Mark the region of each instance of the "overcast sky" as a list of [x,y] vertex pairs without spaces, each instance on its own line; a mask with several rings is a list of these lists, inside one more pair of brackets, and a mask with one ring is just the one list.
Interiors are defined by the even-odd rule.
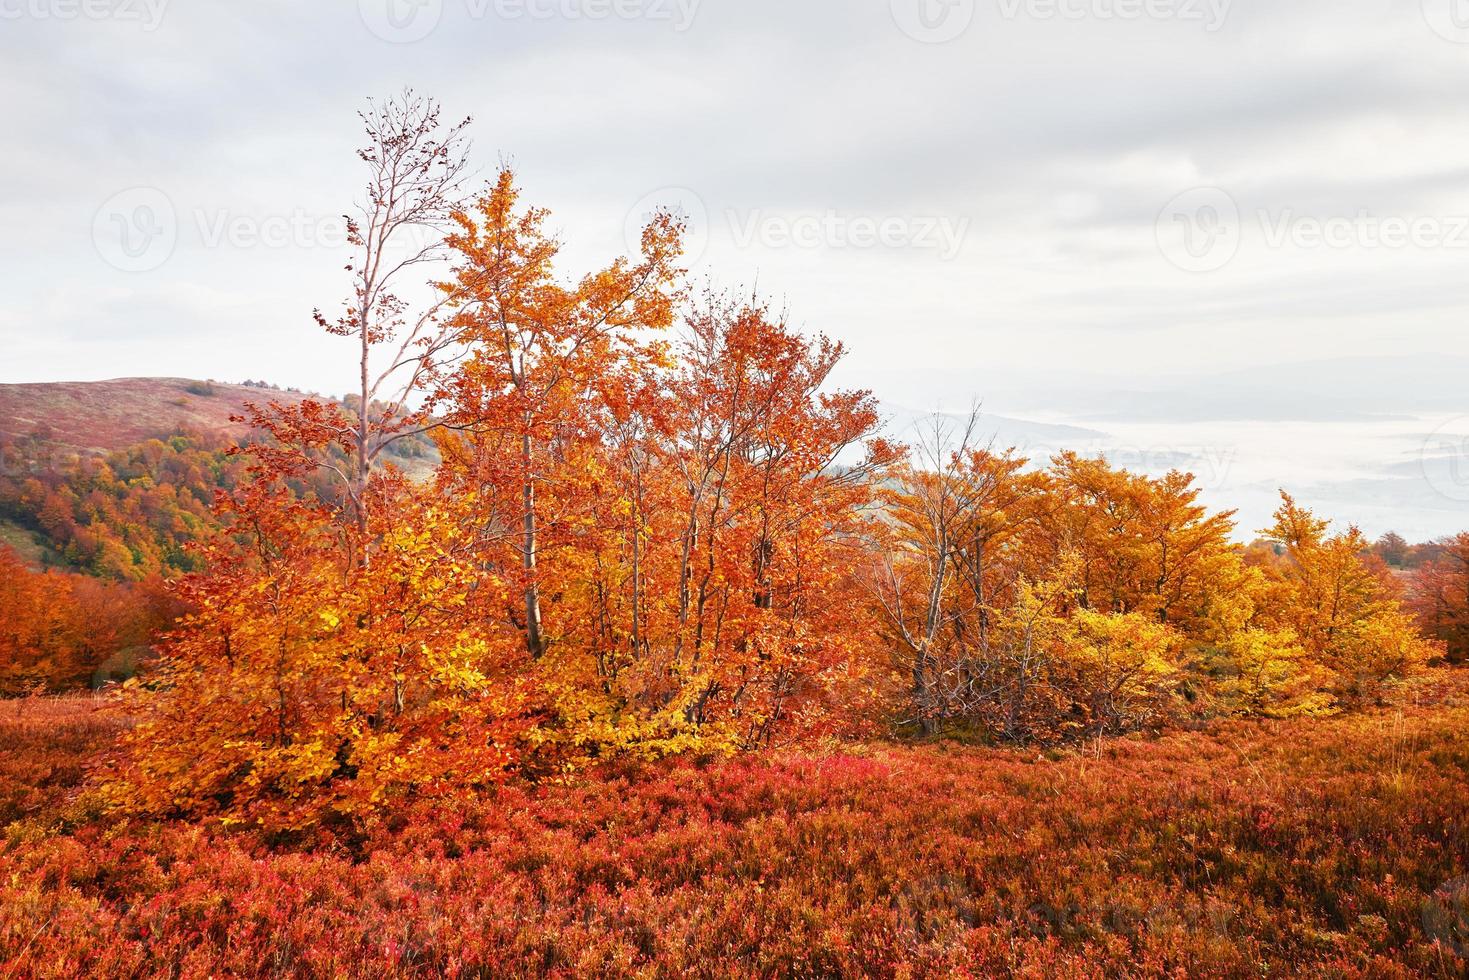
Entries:
[[[134,375],[251,378],[336,393],[350,386],[351,356],[310,324],[312,307],[337,304],[345,290],[338,219],[359,190],[357,106],[409,84],[474,120],[475,158],[487,171],[511,158],[529,199],[552,209],[570,273],[627,250],[627,228],[656,200],[681,205],[695,222],[695,269],[727,284],[757,284],[801,324],[849,344],[843,383],[873,388],[893,406],[959,408],[978,396],[997,414],[1090,426],[1117,442],[1198,455],[1198,430],[1250,465],[1222,489],[1269,494],[1275,485],[1327,489],[1418,465],[1428,433],[1449,433],[1430,454],[1462,450],[1469,355],[1469,2],[1461,0],[327,0],[0,0],[0,67],[6,111],[0,158],[4,300],[0,304],[0,381],[82,380]],[[1394,523],[1433,534],[1469,523],[1469,461],[1439,476],[1397,473],[1402,492],[1332,499],[1370,527]],[[1357,467],[1334,475],[1280,441],[1287,430]],[[1390,449],[1379,427],[1402,423]]]

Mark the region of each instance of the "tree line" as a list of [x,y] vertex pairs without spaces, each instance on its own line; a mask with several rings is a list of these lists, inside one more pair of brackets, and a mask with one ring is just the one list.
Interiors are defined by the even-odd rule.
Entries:
[[[409,93],[365,111],[367,191],[350,225],[349,299],[318,324],[350,342],[360,389],[349,401],[252,404],[248,416],[265,437],[233,450],[247,473],[215,506],[230,532],[198,543],[200,570],[178,587],[190,610],[165,645],[162,669],[134,688],[141,722],[125,736],[108,792],[120,810],[213,817],[283,833],[372,822],[401,800],[451,798],[511,779],[554,779],[607,759],[762,750],[820,736],[907,730],[1044,744],[1161,725],[1181,715],[1321,713],[1350,706],[1443,653],[1414,623],[1395,580],[1356,530],[1338,533],[1287,496],[1261,545],[1235,546],[1233,515],[1207,513],[1189,474],[1145,477],[1069,453],[1041,462],[980,442],[977,422],[936,423],[910,446],[883,439],[873,396],[831,386],[843,345],[799,331],[759,297],[691,287],[679,264],[684,226],[672,212],[653,214],[636,252],[574,278],[562,276],[546,210],[524,204],[511,169],[471,194],[464,123],[442,124],[435,103]],[[397,443],[431,437],[440,458],[431,480],[409,480],[388,460]],[[415,275],[432,282],[429,301],[407,300]]]

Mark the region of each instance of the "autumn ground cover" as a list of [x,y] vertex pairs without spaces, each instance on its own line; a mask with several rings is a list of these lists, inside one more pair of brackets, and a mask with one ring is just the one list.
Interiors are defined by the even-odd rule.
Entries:
[[1467,950],[1464,875],[1469,874],[1469,677],[1440,671],[1392,690],[1388,702],[1364,713],[1325,719],[1226,721],[1153,739],[1125,738],[1064,750],[858,743],[716,761],[682,759],[583,773],[567,784],[498,787],[467,808],[402,810],[369,841],[314,851],[270,849],[251,835],[182,822],[121,821],[96,815],[84,793],[86,771],[128,720],[95,699],[37,699],[0,705],[0,819],[8,823],[0,856],[0,976],[80,976],[977,975],[1460,976]]

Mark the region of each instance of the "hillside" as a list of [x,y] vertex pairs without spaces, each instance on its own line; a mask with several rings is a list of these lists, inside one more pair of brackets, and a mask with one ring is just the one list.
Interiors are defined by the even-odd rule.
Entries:
[[[113,381],[0,385],[0,547],[10,547],[30,568],[59,567],[117,580],[141,580],[154,573],[166,575],[195,568],[188,546],[212,534],[217,527],[212,505],[216,491],[233,489],[245,478],[245,461],[229,455],[230,446],[250,434],[249,426],[232,420],[249,402],[294,404],[316,395],[258,385],[236,385],[179,378],[127,378]],[[428,475],[438,457],[430,437],[420,436],[395,442],[385,458],[415,479]],[[324,473],[292,489],[330,495],[334,491]]]
[[305,393],[179,378],[125,378],[106,381],[27,384],[0,384],[0,444],[30,437],[62,450],[99,454],[121,450],[143,441],[183,431],[236,438],[248,431],[247,426],[229,421],[250,401],[295,403],[312,396]]

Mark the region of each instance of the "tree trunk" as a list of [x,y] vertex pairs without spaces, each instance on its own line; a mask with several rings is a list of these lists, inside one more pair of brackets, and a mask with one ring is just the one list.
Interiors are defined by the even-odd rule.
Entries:
[[524,467],[523,496],[523,571],[525,576],[524,595],[527,649],[533,659],[539,659],[544,653],[538,585],[536,579],[537,551],[537,529],[535,513],[535,488],[531,470],[532,444],[529,433],[522,436],[522,462]]

